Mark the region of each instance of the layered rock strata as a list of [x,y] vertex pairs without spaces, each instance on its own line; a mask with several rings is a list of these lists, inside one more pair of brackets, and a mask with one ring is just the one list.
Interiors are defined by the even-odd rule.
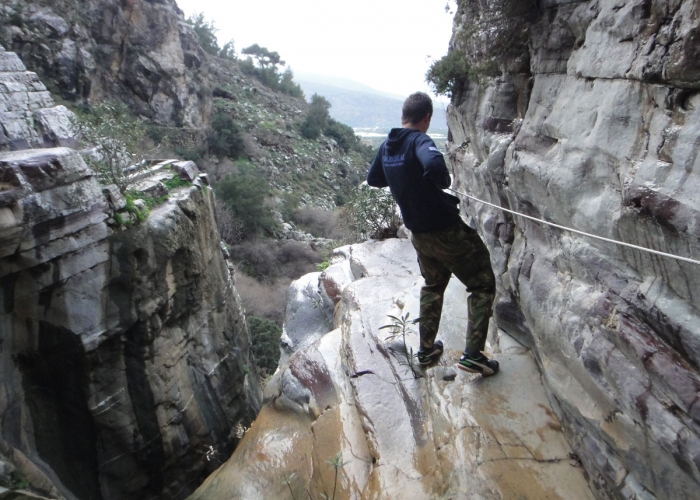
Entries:
[[34,72],[28,72],[16,53],[6,51],[0,45],[0,151],[17,150],[23,149],[75,145],[70,118],[72,114],[63,106],[56,106],[50,94]]
[[[451,133],[450,156],[458,190],[495,204],[583,231],[700,261],[699,145],[700,129],[700,4],[695,1],[547,1],[530,13],[533,24],[522,52],[502,52],[492,43],[499,26],[475,34],[470,28],[484,19],[500,2],[460,2],[451,49],[464,51],[473,68],[490,57],[499,62],[498,77],[483,72],[457,88],[447,115]],[[496,325],[533,349],[551,398],[573,448],[585,466],[599,498],[695,499],[700,485],[700,295],[700,266],[611,244],[552,228],[466,199],[463,208],[488,245],[498,281]]]
[[[532,353],[505,335],[501,337],[502,374],[487,380],[458,370],[454,365],[464,347],[467,305],[465,289],[454,280],[448,289],[440,336],[447,346],[439,365],[426,370],[416,369],[421,378],[413,378],[401,338],[387,338],[392,331],[379,328],[391,321],[387,315],[417,314],[419,290],[422,282],[412,246],[407,240],[386,240],[336,249],[332,266],[319,276],[318,272],[301,279],[288,309],[306,311],[305,316],[312,325],[322,324],[335,306],[335,329],[309,343],[300,342],[304,329],[300,324],[287,324],[286,331],[299,347],[265,387],[266,404],[230,460],[207,479],[190,499],[320,498],[325,492],[329,498],[434,499],[467,498],[538,499],[544,498],[589,499],[593,497],[561,431],[561,424],[548,403]],[[406,341],[410,347],[418,344],[417,333],[408,331]]]
[[[81,499],[115,499],[182,498],[191,493],[207,474],[228,457],[237,441],[235,427],[248,425],[260,406],[261,393],[243,310],[222,250],[215,221],[213,192],[192,162],[166,162],[152,168],[142,187],[145,197],[151,185],[166,189],[158,180],[179,175],[186,185],[168,193],[168,201],[147,211],[144,200],[135,214],[115,186],[101,187],[78,153],[67,147],[0,152],[0,422],[0,481],[11,486],[25,485],[52,498]],[[62,107],[55,107],[32,73],[23,73],[18,63],[13,70],[0,72],[0,100],[6,107],[0,117],[11,147],[52,145],[43,129],[26,126],[44,110],[57,116],[58,126],[67,123],[68,115]],[[32,87],[40,99],[33,99],[29,90],[8,84],[8,74]],[[2,52],[0,61],[17,60],[14,54]],[[35,101],[45,108],[26,107]]]

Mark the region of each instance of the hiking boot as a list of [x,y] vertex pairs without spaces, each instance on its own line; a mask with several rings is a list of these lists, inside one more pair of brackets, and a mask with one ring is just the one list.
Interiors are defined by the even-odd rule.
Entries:
[[495,375],[499,370],[499,363],[495,360],[490,360],[482,354],[475,358],[465,352],[458,363],[459,368],[465,371],[473,373],[479,373],[485,376]]
[[420,366],[426,366],[431,364],[431,363],[439,358],[443,351],[443,344],[441,340],[436,340],[433,345],[431,349],[427,350],[419,350],[416,355],[418,362]]

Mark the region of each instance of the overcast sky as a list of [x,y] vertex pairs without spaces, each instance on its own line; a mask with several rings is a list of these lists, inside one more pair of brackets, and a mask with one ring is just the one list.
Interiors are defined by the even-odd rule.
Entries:
[[379,90],[405,96],[417,90],[429,91],[424,76],[432,59],[440,58],[447,52],[452,26],[452,15],[445,11],[446,0],[176,0],[186,16],[202,11],[215,25],[220,46],[232,38],[237,51],[254,43],[278,52],[291,68],[296,71],[348,78]]

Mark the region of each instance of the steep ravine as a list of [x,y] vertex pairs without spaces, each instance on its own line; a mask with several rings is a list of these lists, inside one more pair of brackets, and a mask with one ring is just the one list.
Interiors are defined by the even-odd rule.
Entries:
[[[402,345],[386,337],[387,314],[418,314],[417,293],[421,281],[408,242],[371,242],[337,250],[333,267],[295,282],[289,295],[286,348],[293,352],[266,388],[266,404],[233,457],[198,489],[192,499],[319,497],[336,486],[329,460],[340,452],[345,463],[337,485],[339,498],[559,498],[695,499],[700,485],[700,313],[697,308],[700,266],[560,231],[465,198],[462,213],[487,241],[498,280],[498,294],[489,347],[502,362],[502,373],[490,379],[470,378],[452,367],[463,341],[464,299],[453,286],[440,330],[447,348],[440,363],[414,380],[401,355]],[[694,1],[559,1],[459,0],[451,49],[464,55],[469,71],[457,76],[448,116],[450,131],[449,153],[457,190],[523,213],[608,238],[700,260],[699,166],[700,106],[700,4]],[[322,335],[333,308],[333,330]],[[415,333],[408,335],[409,345],[418,345]]]
[[70,138],[67,109],[55,106],[35,74],[26,72],[16,55],[0,49],[0,97],[5,108],[0,117],[5,145],[16,151],[0,153],[0,420],[0,480],[20,485],[25,481],[32,490],[56,499],[115,499],[182,498],[191,493],[206,475],[231,453],[237,441],[235,426],[250,424],[260,407],[261,392],[255,363],[250,354],[250,336],[229,267],[222,253],[214,216],[214,197],[205,175],[171,192],[168,201],[153,208],[144,222],[119,223],[128,219],[123,198],[101,187],[76,150],[57,146]]
[[[455,92],[448,114],[456,189],[507,208],[590,233],[694,259],[700,259],[700,141],[700,4],[695,1],[552,1],[540,2],[524,55],[498,58],[501,77],[474,76]],[[463,210],[488,244],[498,279],[496,325],[534,349],[548,391],[574,450],[581,459],[600,498],[696,499],[700,484],[700,266],[609,244],[555,229],[467,200]],[[486,37],[464,35],[497,1],[460,2],[451,49],[463,49],[470,64],[478,64],[493,54]]]

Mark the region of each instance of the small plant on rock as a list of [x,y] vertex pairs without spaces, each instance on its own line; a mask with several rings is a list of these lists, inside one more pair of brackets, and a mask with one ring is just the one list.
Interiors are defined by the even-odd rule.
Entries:
[[326,463],[330,464],[333,468],[335,472],[333,494],[331,498],[326,494],[323,495],[326,500],[335,500],[338,478],[339,471],[349,462],[344,462],[342,459],[342,452],[338,452],[336,456],[326,461]]
[[[329,496],[327,492],[321,493],[320,496],[323,500],[335,500],[337,489],[338,478],[343,467],[349,463],[349,461],[343,461],[342,456],[342,452],[339,452],[336,456],[332,457],[324,462],[332,466],[335,472],[334,479],[334,483],[332,496]],[[283,476],[283,484],[286,484],[293,499],[297,500],[291,485],[292,479],[296,476],[296,472],[289,475],[285,474]],[[307,488],[306,492],[309,499],[313,500],[311,493]]]
[[422,378],[422,376],[414,365],[414,356],[413,349],[406,344],[406,334],[410,331],[411,326],[420,322],[420,317],[409,321],[410,313],[406,313],[404,316],[398,317],[391,315],[387,315],[391,320],[390,324],[380,327],[380,330],[385,329],[389,329],[391,333],[384,340],[393,340],[400,339],[403,345],[403,353],[392,349],[392,351],[401,365],[408,366],[414,378]]

